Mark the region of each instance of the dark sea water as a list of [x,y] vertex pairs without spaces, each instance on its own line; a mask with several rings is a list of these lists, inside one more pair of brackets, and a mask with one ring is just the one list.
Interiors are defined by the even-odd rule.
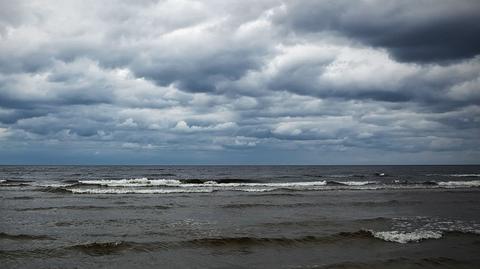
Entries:
[[480,166],[0,166],[0,268],[295,268],[480,268]]

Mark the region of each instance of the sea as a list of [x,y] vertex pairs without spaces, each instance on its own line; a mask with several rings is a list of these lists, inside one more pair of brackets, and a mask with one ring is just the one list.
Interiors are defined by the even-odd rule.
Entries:
[[0,268],[275,268],[480,268],[480,166],[465,166],[0,166]]

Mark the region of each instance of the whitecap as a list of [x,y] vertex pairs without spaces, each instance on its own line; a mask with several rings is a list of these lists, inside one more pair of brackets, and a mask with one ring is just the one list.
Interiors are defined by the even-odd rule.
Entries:
[[171,189],[135,189],[131,188],[115,189],[87,189],[83,188],[73,189],[67,189],[66,190],[75,194],[158,194],[181,193],[208,193],[214,191],[211,189],[185,189],[181,188]]
[[370,231],[374,237],[381,239],[385,241],[400,243],[404,244],[411,242],[418,242],[422,240],[431,239],[438,239],[442,237],[442,232],[438,231],[420,230],[411,232],[389,231],[382,231],[378,232]]
[[480,187],[480,180],[473,180],[471,181],[454,181],[442,182],[438,182],[438,186],[439,185],[443,187]]
[[207,181],[203,184],[181,184],[179,187],[189,188],[192,187],[215,188],[220,189],[227,189],[250,188],[287,188],[302,189],[312,187],[324,186],[328,184],[326,181],[297,182],[281,182],[259,183],[220,183],[213,181]]
[[253,188],[249,189],[234,189],[238,191],[251,192],[266,192],[273,191],[276,189],[274,188]]
[[339,183],[350,186],[362,186],[371,184],[375,184],[379,182],[376,181],[338,181],[338,183]]
[[104,186],[113,187],[131,187],[129,186],[135,187],[158,186],[177,186],[181,184],[180,180],[167,179],[163,179],[151,180],[145,177],[143,178],[122,179],[120,180],[80,180],[79,183],[86,184],[100,185]]

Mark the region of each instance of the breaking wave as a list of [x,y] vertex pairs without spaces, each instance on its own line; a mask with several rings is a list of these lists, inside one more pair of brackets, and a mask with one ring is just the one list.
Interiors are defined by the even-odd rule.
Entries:
[[361,186],[377,184],[379,182],[375,181],[327,181],[327,185],[336,186],[334,185],[341,186]]
[[77,181],[81,184],[90,185],[97,185],[111,187],[141,187],[158,186],[181,187],[195,187],[200,185],[223,187],[241,187],[245,186],[254,187],[284,187],[307,186],[322,186],[326,185],[326,181],[298,182],[282,182],[260,183],[249,180],[241,179],[223,179],[211,180],[189,179],[178,180],[174,179],[156,179],[154,180],[146,178],[132,178],[134,179],[110,180],[85,180]]
[[372,235],[376,238],[383,239],[381,240],[400,243],[417,242],[428,239],[438,239],[442,237],[442,232],[438,231],[420,231],[408,232],[392,231],[388,231],[376,232],[370,231]]
[[[88,242],[65,246],[61,248],[44,248],[22,251],[2,251],[2,254],[8,256],[26,256],[47,255],[52,257],[65,255],[65,251],[74,251],[83,253],[92,256],[101,256],[118,254],[124,252],[149,252],[159,250],[194,248],[208,248],[212,249],[239,248],[259,246],[272,246],[287,247],[304,245],[335,244],[343,242],[347,242],[352,243],[356,242],[369,241],[381,243],[399,243],[403,244],[433,239],[441,239],[444,235],[461,236],[472,235],[472,233],[456,232],[443,232],[425,231],[405,233],[394,231],[377,232],[368,230],[356,230],[358,231],[340,232],[335,234],[320,236],[312,235],[308,235],[293,237],[278,237],[232,236],[204,237],[186,240],[174,241],[158,241],[144,242],[122,241],[92,242]],[[4,234],[0,232],[0,238]],[[473,234],[475,237],[479,234]]]
[[451,174],[448,176],[457,177],[480,177],[480,174]]
[[480,180],[474,180],[470,181],[457,181],[439,182],[437,183],[438,185],[446,187],[480,187]]
[[120,188],[112,189],[98,189],[90,188],[92,189],[78,188],[74,188],[70,189],[65,187],[64,191],[76,194],[159,194],[182,193],[209,193],[215,191],[212,189],[189,189],[185,188],[183,189],[179,188],[171,189],[140,189],[128,188],[118,189]]
[[130,187],[128,186],[136,187],[159,186],[178,186],[182,181],[171,179],[165,179],[151,180],[147,178],[134,178],[132,179],[110,180],[79,180],[78,182],[82,184],[91,185],[98,185],[112,187]]
[[22,180],[15,180],[5,179],[1,179],[0,182],[0,186],[7,187],[16,187],[29,186],[32,181]]
[[81,180],[70,183],[70,184],[54,182],[53,183],[36,185],[42,187],[41,190],[48,192],[59,193],[92,194],[158,194],[181,193],[207,193],[217,191],[227,191],[256,192],[256,193],[280,191],[286,192],[295,191],[349,190],[371,190],[394,189],[424,189],[443,188],[447,189],[458,188],[476,188],[480,187],[480,180],[462,181],[435,181],[413,182],[399,180],[395,180],[387,182],[373,181],[342,181],[344,180],[332,181],[323,180],[315,181],[285,182],[255,182],[251,180],[241,179],[217,179],[213,180],[201,179],[161,179],[133,178],[131,179],[105,180]]
[[[78,250],[93,255],[106,255],[124,250],[149,251],[157,249],[179,248],[186,247],[206,247],[210,248],[221,247],[254,246],[259,245],[272,245],[287,246],[303,244],[330,244],[342,241],[351,240],[380,240],[386,242],[400,243],[402,244],[421,241],[431,239],[438,239],[442,238],[443,232],[423,231],[408,233],[404,233],[396,231],[378,232],[367,230],[359,230],[351,232],[340,232],[335,234],[322,236],[309,235],[294,237],[254,237],[250,236],[232,237],[207,237],[181,241],[148,242],[142,243],[121,241],[117,242],[91,243],[81,244],[68,247],[66,248]],[[453,232],[446,232],[446,234],[461,234]]]

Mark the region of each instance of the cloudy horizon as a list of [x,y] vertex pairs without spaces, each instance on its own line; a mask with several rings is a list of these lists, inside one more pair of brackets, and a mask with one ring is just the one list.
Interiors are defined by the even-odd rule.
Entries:
[[471,0],[343,1],[219,1],[152,1],[14,1],[0,0],[0,164],[479,164],[480,155],[480,1]]

